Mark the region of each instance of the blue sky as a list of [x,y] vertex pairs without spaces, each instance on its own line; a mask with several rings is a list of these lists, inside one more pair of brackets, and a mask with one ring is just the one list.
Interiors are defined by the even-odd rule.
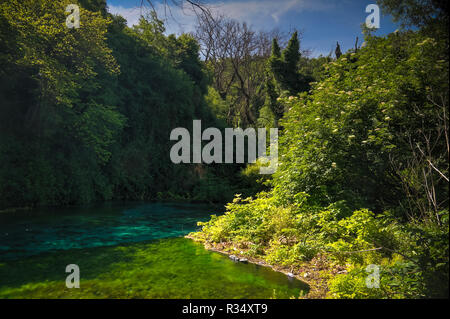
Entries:
[[[335,48],[336,40],[340,43],[343,51],[353,47],[357,35],[362,43],[361,25],[369,14],[364,11],[367,5],[376,3],[376,0],[202,0],[212,5],[214,10],[240,21],[245,21],[257,30],[261,29],[266,30],[277,28],[286,31],[297,29],[303,32],[301,45],[303,49],[311,49],[313,56],[326,55]],[[168,33],[179,33],[193,31],[195,26],[195,15],[188,10],[184,10],[171,6],[172,15],[175,19],[168,19],[166,26]],[[140,7],[141,0],[107,0],[110,12],[120,14],[126,18],[130,25],[136,22],[143,11]],[[381,13],[380,29],[374,34],[382,35],[392,32],[400,27],[393,23],[390,16],[386,16]],[[153,0],[156,9],[160,12],[160,16],[164,16],[161,2]]]

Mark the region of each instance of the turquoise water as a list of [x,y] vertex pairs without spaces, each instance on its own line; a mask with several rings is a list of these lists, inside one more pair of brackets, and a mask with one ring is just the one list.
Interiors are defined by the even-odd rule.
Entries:
[[77,248],[83,248],[109,246],[125,243],[140,242],[157,239],[183,236],[197,229],[196,221],[206,221],[216,208],[207,205],[195,204],[183,204],[149,203],[142,204],[110,203],[104,205],[70,208],[52,208],[0,214],[0,261],[14,259],[49,252]]
[[[306,284],[265,267],[232,261],[227,256],[204,249],[202,245],[182,237],[197,228],[197,221],[206,221],[217,209],[206,205],[149,203],[137,204],[118,203],[97,206],[57,209],[45,209],[0,215],[0,298],[227,298],[286,298],[297,297],[309,289]],[[65,284],[65,266],[73,263],[79,265],[81,274],[80,289],[66,289]]]

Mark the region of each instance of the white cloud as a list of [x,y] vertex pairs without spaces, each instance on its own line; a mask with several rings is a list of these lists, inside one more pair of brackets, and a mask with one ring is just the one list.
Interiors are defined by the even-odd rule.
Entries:
[[[212,6],[213,11],[227,16],[242,22],[246,22],[256,28],[266,28],[269,26],[275,26],[281,21],[284,15],[290,12],[300,13],[306,11],[321,11],[330,10],[335,7],[335,1],[325,0],[254,0],[245,1],[233,0],[231,1],[214,3]],[[168,20],[167,27],[167,33],[177,33],[193,31],[196,19],[195,15],[186,3],[183,8],[170,5],[164,9],[163,3],[155,3],[155,8],[159,16]],[[141,14],[145,14],[149,8],[126,8],[119,6],[109,5],[109,11],[114,14],[119,14],[126,18],[130,26],[137,23]]]
[[319,11],[328,10],[334,8],[334,5],[332,1],[317,0],[261,0],[260,1],[253,0],[249,1],[235,1],[219,3],[216,7],[218,11],[225,14],[230,17],[240,21],[246,21],[251,24],[259,27],[263,27],[271,23],[278,24],[284,15],[290,12],[300,13],[306,11]]

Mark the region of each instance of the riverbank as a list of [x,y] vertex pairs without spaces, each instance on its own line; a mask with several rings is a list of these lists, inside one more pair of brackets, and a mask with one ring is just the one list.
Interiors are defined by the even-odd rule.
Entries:
[[229,257],[233,255],[239,258],[245,258],[247,262],[270,268],[275,271],[280,272],[288,276],[292,276],[297,279],[308,284],[310,289],[308,293],[300,298],[303,299],[326,299],[329,291],[327,281],[334,276],[347,273],[346,272],[345,268],[341,266],[332,264],[324,255],[319,254],[310,261],[288,267],[280,264],[269,264],[261,257],[248,256],[248,249],[239,248],[228,242],[216,243],[203,241],[190,234],[184,237],[197,242],[202,243],[205,249],[223,254]]

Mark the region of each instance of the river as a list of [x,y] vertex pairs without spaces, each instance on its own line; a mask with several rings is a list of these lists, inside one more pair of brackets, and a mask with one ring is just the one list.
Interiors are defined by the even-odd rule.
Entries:
[[[145,203],[108,203],[99,205],[65,208],[48,208],[0,214],[0,298],[171,298],[190,299],[213,298],[221,299],[242,298],[254,299],[297,297],[308,290],[307,284],[265,267],[232,261],[227,256],[204,249],[202,245],[182,237],[198,229],[197,222],[206,220],[220,208],[196,204]],[[67,288],[65,282],[68,275],[65,271],[68,264],[76,264],[80,270],[80,288]]]

